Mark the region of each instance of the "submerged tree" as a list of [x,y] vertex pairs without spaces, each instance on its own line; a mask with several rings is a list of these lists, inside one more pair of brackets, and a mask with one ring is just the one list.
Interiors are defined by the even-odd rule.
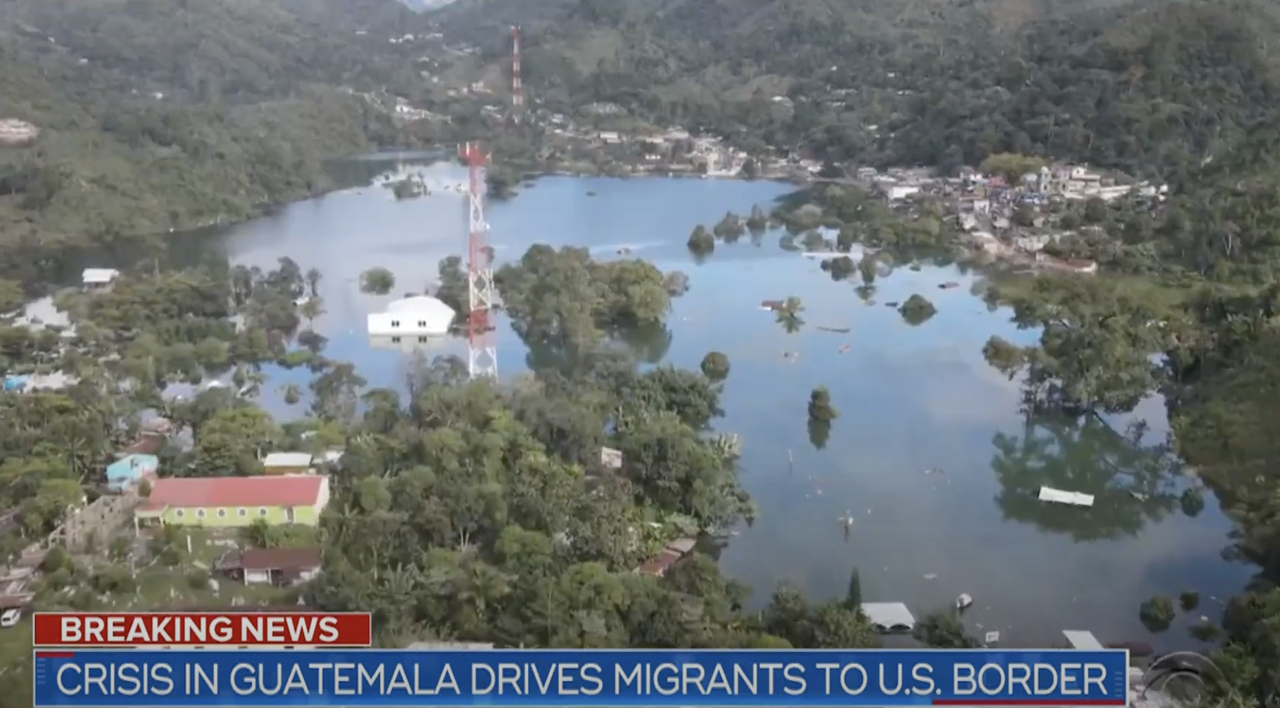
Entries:
[[711,253],[715,248],[715,236],[702,225],[697,225],[688,239],[688,249],[696,255],[705,255]]
[[713,228],[714,236],[724,240],[728,243],[734,243],[745,231],[741,218],[730,211]]
[[728,375],[730,371],[730,362],[727,355],[719,351],[708,353],[703,359],[700,367],[702,371],[707,377],[713,381],[723,381]]
[[937,312],[933,304],[919,294],[913,294],[899,307],[899,311],[904,321],[913,326],[917,326],[931,319]]
[[846,256],[823,260],[821,266],[822,270],[828,272],[833,280],[838,282],[847,279],[850,275],[856,271],[856,267],[852,259]]
[[363,272],[360,277],[361,288],[363,292],[378,295],[386,295],[394,288],[396,280],[394,274],[386,268],[380,267],[375,267]]
[[825,421],[830,421],[835,419],[840,415],[832,405],[829,390],[823,386],[819,386],[812,390],[810,399],[808,405],[808,415],[810,419]]
[[925,646],[937,649],[974,649],[983,647],[982,642],[970,635],[955,607],[948,607],[927,614],[918,620],[912,631],[912,637]]
[[802,328],[805,322],[801,315],[805,309],[799,297],[789,296],[779,306],[775,307],[775,313],[776,321],[783,326],[784,330],[790,334],[797,332]]

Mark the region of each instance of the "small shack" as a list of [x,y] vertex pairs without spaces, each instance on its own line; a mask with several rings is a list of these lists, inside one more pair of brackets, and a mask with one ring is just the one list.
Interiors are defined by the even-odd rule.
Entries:
[[314,473],[313,457],[310,453],[302,452],[275,452],[267,455],[262,462],[264,474],[272,475],[291,474],[305,474]]
[[288,586],[311,580],[319,573],[322,566],[322,556],[319,547],[252,549],[241,552],[233,551],[223,556],[216,565],[217,570],[249,585]]
[[896,634],[909,633],[914,629],[915,623],[914,617],[905,604],[898,602],[864,602],[861,606],[862,612],[877,631],[883,634]]
[[637,568],[634,572],[655,577],[664,577],[671,567],[678,561],[692,553],[696,545],[696,540],[689,538],[681,538],[668,543],[658,554]]
[[95,289],[104,288],[110,285],[120,274],[119,270],[108,268],[85,268],[82,274],[82,282],[84,287],[88,289]]

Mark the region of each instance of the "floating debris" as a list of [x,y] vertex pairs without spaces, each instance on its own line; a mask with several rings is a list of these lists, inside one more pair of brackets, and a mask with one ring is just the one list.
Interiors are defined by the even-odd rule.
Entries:
[[934,573],[928,573],[923,576],[924,580],[928,581],[937,580],[938,575]]
[[941,284],[937,287],[940,289],[953,289],[959,287],[959,282],[950,281]]
[[974,600],[969,594],[965,593],[958,596],[955,602],[957,610],[962,611],[973,605]]
[[990,631],[985,633],[984,642],[987,646],[991,646],[997,644],[1000,638],[1000,631]]
[[848,327],[839,328],[833,327],[817,326],[816,328],[820,331],[836,333],[849,333],[852,329]]
[[837,352],[842,354],[850,350],[851,346],[850,344],[843,344]]
[[883,304],[887,307],[896,308],[901,304],[897,301],[890,301]]

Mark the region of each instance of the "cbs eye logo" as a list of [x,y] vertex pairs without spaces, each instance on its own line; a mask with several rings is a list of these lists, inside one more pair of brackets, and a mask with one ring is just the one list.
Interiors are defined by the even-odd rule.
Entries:
[[[1151,701],[1152,705],[1162,708],[1171,703],[1176,706],[1197,706],[1201,708],[1238,708],[1252,704],[1230,684],[1221,670],[1210,658],[1196,652],[1182,651],[1159,656],[1143,671],[1140,696]],[[1265,708],[1280,708],[1274,696],[1262,704]],[[1148,690],[1156,694],[1148,696]]]

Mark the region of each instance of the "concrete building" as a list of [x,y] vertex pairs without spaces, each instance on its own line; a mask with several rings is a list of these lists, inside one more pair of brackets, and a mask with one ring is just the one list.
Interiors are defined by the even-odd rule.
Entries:
[[373,336],[408,337],[421,337],[440,336],[448,333],[455,316],[455,311],[437,298],[426,296],[412,296],[390,303],[383,312],[369,314],[367,318],[368,333]]
[[166,478],[155,480],[149,497],[140,504],[135,512],[135,523],[139,525],[150,524],[213,527],[246,527],[259,519],[273,525],[295,523],[316,526],[320,516],[330,499],[329,477],[320,475],[251,476],[249,477],[185,478]]
[[87,288],[99,288],[108,286],[121,274],[117,269],[103,268],[85,268],[82,274],[82,283]]

